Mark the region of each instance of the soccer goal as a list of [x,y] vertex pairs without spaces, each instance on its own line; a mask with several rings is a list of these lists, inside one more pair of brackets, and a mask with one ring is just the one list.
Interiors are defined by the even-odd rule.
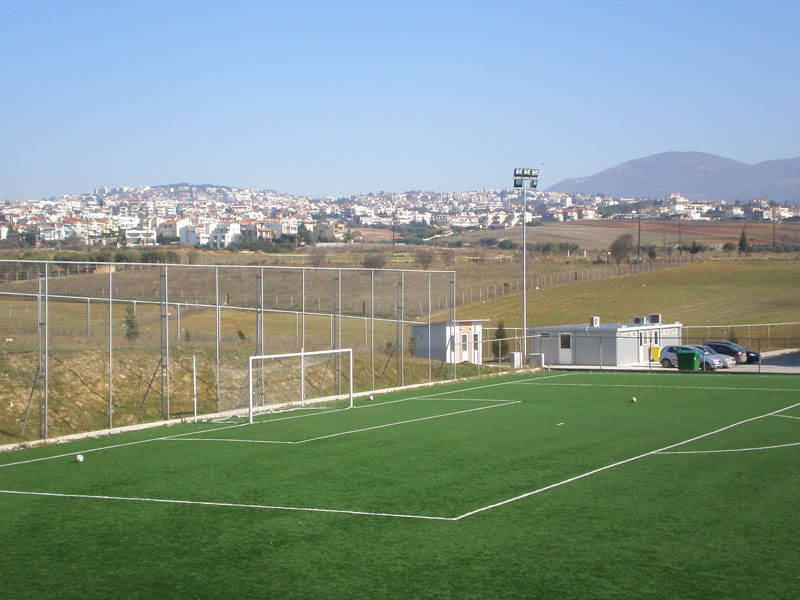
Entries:
[[335,349],[330,350],[254,356],[249,357],[247,417],[252,424],[254,414],[284,410],[329,405],[346,408],[353,408],[353,349]]

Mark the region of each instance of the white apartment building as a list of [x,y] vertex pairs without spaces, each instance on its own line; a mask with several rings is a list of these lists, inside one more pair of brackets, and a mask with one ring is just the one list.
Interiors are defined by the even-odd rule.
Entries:
[[211,229],[208,241],[208,246],[215,249],[222,249],[232,244],[240,242],[242,238],[240,224],[235,222],[229,223],[219,223]]

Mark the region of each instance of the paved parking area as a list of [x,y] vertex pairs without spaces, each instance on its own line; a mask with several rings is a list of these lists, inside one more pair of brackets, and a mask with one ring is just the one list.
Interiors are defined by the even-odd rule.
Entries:
[[[719,369],[716,373],[736,373],[789,374],[800,375],[800,348],[762,353],[762,364],[741,364],[729,369]],[[550,365],[548,369],[559,370],[594,370],[627,371],[674,372],[679,372],[674,368],[665,369],[655,362],[650,365],[624,366],[615,367],[605,366],[565,365]]]
[[800,375],[800,351],[795,349],[787,351],[767,352],[762,354],[762,358],[761,365],[755,364],[746,364],[738,365],[730,372],[735,372],[779,374],[796,374]]

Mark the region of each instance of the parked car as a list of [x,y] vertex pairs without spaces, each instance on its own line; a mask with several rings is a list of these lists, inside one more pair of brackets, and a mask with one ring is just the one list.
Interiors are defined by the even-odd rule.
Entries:
[[696,348],[705,354],[709,354],[721,360],[724,368],[729,368],[734,367],[737,363],[734,357],[716,352],[713,348],[703,345],[692,345]]
[[730,355],[735,357],[738,363],[754,363],[760,361],[760,353],[752,350],[746,349],[735,343],[727,341],[710,341],[705,344],[712,348],[718,353]]
[[704,370],[715,370],[724,366],[723,360],[715,355],[710,353],[706,353],[693,346],[673,345],[662,348],[660,356],[660,362],[663,368],[677,367],[678,363],[677,350],[683,350],[695,352],[699,354],[700,362],[700,368]]

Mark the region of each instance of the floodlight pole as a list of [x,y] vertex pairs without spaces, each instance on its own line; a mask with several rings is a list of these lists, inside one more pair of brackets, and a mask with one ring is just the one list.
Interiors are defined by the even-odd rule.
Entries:
[[523,347],[523,361],[527,362],[528,351],[527,346],[527,258],[527,237],[526,233],[527,229],[526,225],[527,205],[527,188],[523,185],[523,209],[522,218],[523,222],[522,226],[523,238],[522,248],[523,258]]
[[527,363],[528,350],[527,341],[527,189],[537,189],[539,169],[524,169],[516,168],[514,171],[514,189],[522,189],[523,193],[522,229],[523,233],[522,253],[523,279],[523,342],[522,346],[524,359]]

